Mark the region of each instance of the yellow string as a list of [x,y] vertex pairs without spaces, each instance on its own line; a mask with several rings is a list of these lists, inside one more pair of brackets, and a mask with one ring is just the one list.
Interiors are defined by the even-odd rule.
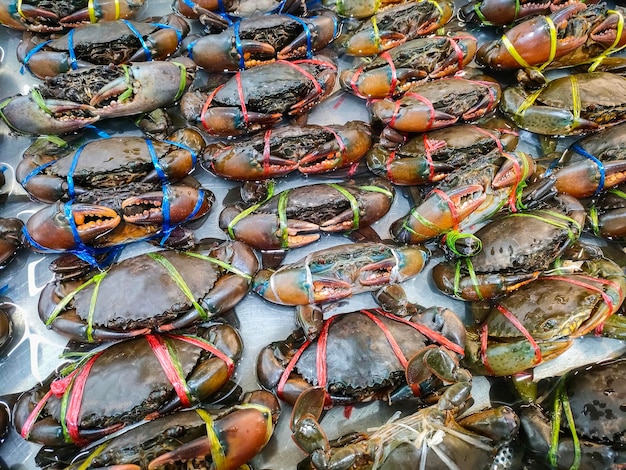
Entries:
[[616,37],[612,45],[595,58],[592,63],[588,69],[588,72],[593,72],[598,66],[604,58],[611,54],[619,51],[623,49],[626,45],[620,47],[616,47],[620,40],[622,35],[624,23],[624,18],[621,12],[614,10],[607,10],[607,14],[618,14],[618,22],[617,26]]
[[500,39],[509,53],[518,63],[521,67],[534,69],[542,72],[554,59],[556,55],[558,37],[557,36],[557,31],[553,21],[550,17],[544,16],[544,18],[548,26],[550,37],[550,50],[549,57],[546,62],[539,66],[532,66],[521,56],[507,36],[503,35]]
[[214,423],[212,417],[205,410],[199,409],[195,410],[198,414],[206,423],[207,437],[209,439],[211,451],[211,455],[215,469],[220,470],[225,468],[226,460],[224,449],[217,435],[213,425]]
[[525,111],[532,105],[533,105],[537,98],[543,90],[539,89],[540,90],[537,90],[531,94],[524,100],[515,113],[518,116],[522,116]]
[[576,119],[580,118],[581,106],[580,94],[577,79],[575,75],[570,75],[570,79],[572,91],[572,112]]

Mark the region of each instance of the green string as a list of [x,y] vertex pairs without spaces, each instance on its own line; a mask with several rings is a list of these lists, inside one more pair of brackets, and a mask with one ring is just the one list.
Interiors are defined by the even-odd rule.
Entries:
[[255,211],[259,207],[267,201],[272,197],[274,193],[275,185],[273,181],[268,185],[268,194],[264,200],[244,210],[232,219],[227,228],[229,236],[233,239],[236,239],[234,232],[234,228],[237,223],[247,216]]
[[349,191],[335,183],[328,184],[339,192],[349,201],[353,215],[353,219],[352,226],[353,229],[357,229],[359,227],[360,219],[360,214],[358,201],[356,199]]
[[478,237],[473,234],[468,233],[464,232],[460,232],[456,230],[452,230],[446,234],[446,244],[450,249],[454,253],[458,256],[464,256],[464,254],[459,252],[456,248],[456,242],[461,239],[468,238],[476,240],[478,247],[478,249],[474,255],[478,254],[482,249],[482,241]]
[[99,288],[101,283],[108,271],[103,271],[93,277],[95,285],[94,290],[91,297],[87,320],[87,338],[89,343],[94,342],[93,333],[93,319]]
[[287,212],[288,198],[290,190],[286,190],[281,192],[279,198],[277,206],[278,215],[281,238],[281,248],[285,249],[289,249],[288,231]]
[[[540,210],[533,213],[516,213],[510,214],[511,216],[526,217],[534,218],[541,221],[545,222],[558,228],[565,229],[568,231],[568,237],[573,243],[578,237],[570,227],[572,224],[576,228],[578,233],[580,233],[582,229],[579,223],[567,215],[547,210]],[[546,217],[541,217],[540,213],[553,217],[560,220],[552,220]]]
[[96,279],[103,277],[108,271],[103,271],[88,280],[66,295],[57,305],[48,319],[46,320],[45,324],[48,328],[58,316],[74,298],[76,294],[85,288],[92,284],[96,282],[101,282],[101,279]]
[[549,462],[552,468],[557,468],[558,458],[558,452],[559,436],[561,424],[561,414],[565,414],[572,437],[572,441],[574,449],[574,460],[569,470],[575,470],[579,469],[581,460],[581,448],[579,439],[575,428],[575,424],[569,401],[565,389],[565,375],[559,379],[555,395],[552,422],[551,439],[551,443],[548,455]]
[[215,264],[226,270],[242,277],[248,280],[252,280],[252,276],[236,268],[232,265],[216,258],[208,256],[193,252],[181,252],[187,256],[188,256],[204,260]]

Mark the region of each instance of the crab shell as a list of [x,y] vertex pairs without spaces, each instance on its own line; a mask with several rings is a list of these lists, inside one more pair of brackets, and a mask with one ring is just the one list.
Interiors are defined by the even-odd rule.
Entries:
[[[103,278],[96,283],[88,284],[89,278],[67,281],[58,280],[47,284],[41,292],[39,300],[39,314],[42,321],[57,332],[78,341],[105,341],[123,339],[154,331],[160,332],[189,327],[196,323],[209,320],[234,307],[248,292],[252,277],[258,269],[258,262],[253,250],[241,242],[203,240],[197,244],[191,252],[168,250],[128,258],[107,269]],[[121,292],[119,285],[134,285],[131,291]],[[180,285],[181,279],[189,293],[184,293]],[[60,301],[65,305],[58,313]],[[74,294],[74,289],[83,287]],[[206,258],[193,257],[197,254]],[[150,297],[144,296],[150,290]],[[69,294],[70,302],[65,304]]]
[[290,15],[282,14],[264,15],[243,19],[218,34],[208,34],[190,40],[186,49],[188,54],[198,66],[210,72],[235,71],[278,60],[289,60],[306,58],[332,43],[337,34],[337,18],[333,12],[326,10],[320,15],[301,18],[296,18]]
[[[47,33],[75,27],[100,21],[111,21],[126,18],[133,18],[141,9],[145,0],[95,0],[90,8],[83,8],[77,7],[57,11],[40,7],[38,1],[27,4],[17,0],[1,0],[0,5],[0,24],[16,29]],[[59,6],[63,5],[66,9],[69,2],[58,2]],[[80,5],[85,3],[79,2],[73,2]]]
[[[499,108],[514,121],[519,127],[541,135],[574,135],[597,130],[623,122],[626,118],[626,107],[622,99],[626,94],[626,78],[607,72],[594,72],[569,75],[551,80],[532,97],[520,87],[516,86],[509,87],[504,90]],[[523,104],[529,98],[530,105]],[[577,113],[578,105],[580,101],[580,109]],[[572,91],[575,86],[576,92]]]
[[350,121],[344,125],[334,124],[328,126],[312,125],[287,125],[266,131],[263,135],[253,136],[249,139],[240,141],[211,143],[205,147],[201,161],[202,167],[221,177],[239,181],[257,181],[286,175],[296,171],[307,175],[325,173],[352,166],[362,158],[371,145],[371,130],[368,123],[361,121]]
[[428,256],[424,248],[417,246],[404,246],[396,247],[380,243],[371,243],[343,244],[327,249],[315,251],[297,262],[280,266],[278,269],[263,269],[258,272],[253,281],[253,290],[268,301],[283,305],[303,305],[326,302],[350,297],[357,293],[373,291],[385,285],[400,283],[420,273],[426,264]]
[[[89,67],[97,65],[123,64],[133,62],[155,60],[165,60],[176,52],[182,40],[189,32],[190,27],[186,21],[178,15],[171,14],[165,17],[152,19],[156,22],[120,20],[93,24],[72,30],[66,35],[49,41],[44,44],[38,44],[31,40],[23,39],[17,50],[18,59],[32,74],[41,79],[57,75],[73,69]],[[141,40],[146,45],[144,50]]]
[[[289,189],[273,196],[239,219],[244,209],[235,207],[225,208],[220,215],[219,226],[236,238],[259,250],[274,250],[300,247],[318,241],[322,232],[339,233],[369,226],[382,218],[390,209],[394,199],[395,192],[391,184],[379,177],[355,179],[345,183],[320,183]],[[286,219],[286,228],[282,228],[282,210]]]
[[342,71],[340,75],[340,83],[343,89],[362,98],[369,99],[386,98],[398,94],[412,82],[419,82],[451,75],[463,69],[468,63],[472,61],[476,51],[476,38],[468,34],[460,34],[452,37],[444,36],[434,36],[410,40],[393,48],[386,54],[379,55],[369,62]]
[[[81,452],[66,470],[77,470],[88,464],[90,468],[100,468],[112,465],[127,465],[129,469],[152,468],[165,464],[190,459],[206,460],[207,465],[219,461],[222,469],[235,470],[250,460],[263,449],[273,434],[275,422],[280,414],[280,406],[277,399],[268,392],[259,390],[246,394],[240,403],[222,410],[183,410],[146,422],[119,435],[108,439],[100,446],[94,446]],[[207,425],[219,437],[219,446],[213,445],[207,431]],[[224,451],[224,457],[221,462],[218,455],[213,455],[217,451]]]
[[24,222],[17,218],[9,217],[7,218],[0,218],[0,269],[5,267],[25,245],[23,230],[24,228]]
[[535,172],[536,166],[532,156],[522,152],[500,152],[496,150],[452,172],[445,178],[416,206],[411,209],[409,213],[393,222],[389,229],[394,240],[403,243],[420,243],[435,238],[452,230],[463,231],[465,227],[487,220],[500,210],[507,202],[512,203],[511,196],[515,194],[519,186]]
[[425,132],[438,129],[452,125],[460,121],[474,121],[497,108],[501,95],[501,89],[499,84],[491,79],[477,80],[459,77],[441,79],[434,81],[411,85],[401,96],[396,99],[387,98],[373,102],[371,106],[372,116],[391,128],[401,132]]
[[[79,405],[66,416],[69,438],[76,443],[83,445],[132,423],[138,422],[150,415],[154,417],[181,408],[184,404],[182,397],[192,404],[208,399],[228,382],[233,372],[233,364],[240,357],[242,350],[242,340],[237,330],[227,325],[213,325],[202,335],[219,350],[219,356],[206,350],[197,343],[196,337],[187,340],[175,335],[150,335],[115,343],[95,355],[78,368],[72,380],[63,379],[37,386],[21,394],[14,408],[14,421],[16,430],[30,440],[52,446],[67,445],[61,428],[62,397],[70,398]],[[178,395],[155,352],[163,348],[169,349],[171,354],[175,354],[180,367],[180,375],[186,382],[188,391]],[[44,395],[43,409],[38,413],[33,411]],[[75,426],[68,421],[75,412],[76,418]],[[78,384],[84,380],[84,389],[80,390]],[[30,422],[34,417],[35,421],[31,427]]]
[[[252,133],[274,126],[285,117],[296,116],[308,112],[333,91],[337,75],[337,68],[329,59],[319,57],[312,59],[305,59],[294,61],[278,61],[237,72],[232,78],[208,95],[199,91],[184,93],[180,104],[183,115],[189,122],[201,122],[205,130],[211,135],[228,136]],[[258,83],[265,83],[268,85],[260,88]]]
[[111,187],[136,182],[151,182],[162,183],[153,160],[154,156],[165,181],[171,183],[182,179],[194,170],[197,154],[203,149],[205,142],[201,134],[193,129],[187,128],[178,131],[164,141],[132,136],[124,137],[111,137],[88,142],[77,149],[68,145],[59,151],[65,150],[62,155],[53,154],[51,155],[26,152],[16,169],[16,179],[32,197],[41,202],[53,203],[59,200],[67,200],[72,196],[68,194],[68,180],[71,175],[74,192],[78,194],[94,189]]
[[[563,195],[559,197],[561,206],[548,206],[541,209],[517,212],[493,219],[488,223],[472,234],[480,240],[482,248],[468,259],[459,259],[440,263],[432,269],[433,280],[437,288],[447,295],[473,301],[492,298],[499,296],[537,278],[541,272],[549,269],[551,265],[570,246],[580,237],[585,222],[586,211],[582,204],[575,198]],[[468,274],[469,265],[476,275]]]
[[371,56],[391,49],[409,40],[434,33],[437,29],[443,26],[451,19],[454,9],[454,3],[449,0],[418,0],[409,2],[396,2],[383,7],[370,19],[364,20],[354,32],[347,32],[347,38],[341,43],[347,55],[358,56]]
[[471,124],[458,124],[443,129],[411,136],[397,147],[380,142],[372,146],[365,157],[368,168],[377,175],[385,177],[395,185],[402,186],[424,185],[440,181],[454,170],[500,147],[510,152],[517,146],[518,138],[517,133],[504,128],[500,130],[487,128]]
[[[489,375],[509,375],[524,371],[561,354],[571,345],[573,339],[589,333],[600,326],[611,315],[617,311],[623,302],[626,289],[626,277],[620,267],[607,259],[594,261],[586,261],[583,268],[584,274],[558,274],[543,276],[522,286],[496,301],[481,326],[488,333],[489,343],[485,353],[478,344],[467,348],[467,355],[464,360],[465,366],[477,373]],[[517,326],[512,323],[508,316],[513,317],[538,344],[534,347]]]
[[[320,338],[314,341],[292,343],[292,338],[270,344],[259,353],[257,360],[257,376],[261,385],[266,389],[276,391],[282,399],[293,405],[302,391],[315,385],[320,385],[320,359],[326,376],[325,387],[333,404],[344,404],[381,399],[390,401],[395,394],[403,396],[399,391],[407,386],[406,370],[409,366],[399,358],[409,359],[439,345],[436,338],[442,338],[441,343],[451,344],[457,353],[463,350],[465,337],[465,327],[455,314],[449,310],[433,308],[406,318],[385,314],[380,308],[340,314],[325,320],[323,328],[324,334],[323,351]],[[442,377],[434,378],[430,372],[419,372],[422,383],[412,384],[424,396],[436,391],[444,386]],[[288,377],[284,379],[285,369],[297,353],[298,356]],[[400,353],[391,346],[389,336],[397,344]],[[445,354],[455,357],[451,350],[446,350]],[[284,380],[284,390],[278,384]],[[428,368],[425,361],[421,369]]]

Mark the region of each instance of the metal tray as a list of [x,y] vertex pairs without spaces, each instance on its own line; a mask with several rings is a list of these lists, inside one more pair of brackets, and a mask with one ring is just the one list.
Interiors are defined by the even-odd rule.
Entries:
[[[15,337],[0,360],[0,396],[29,389],[50,374],[61,361],[59,357],[68,341],[47,329],[38,318],[36,310],[39,292],[52,277],[47,265],[57,256],[52,254],[39,254],[26,249],[0,274],[0,291],[14,302]],[[245,344],[244,356],[237,368],[235,377],[244,390],[258,389],[255,373],[255,359],[261,348],[273,341],[283,339],[295,328],[292,309],[268,303],[252,292],[236,308]],[[4,123],[0,123],[0,163],[5,169],[7,183],[0,193],[0,216],[15,216],[25,221],[43,205],[30,200],[14,177],[14,169],[33,138],[12,134]],[[565,354],[556,360],[535,369],[535,379],[561,373],[570,368],[619,355],[626,351],[626,346],[620,342],[596,338],[584,338]],[[340,406],[327,413],[322,422],[331,439],[351,430],[363,429],[383,423],[394,411],[383,402],[352,407],[349,414]],[[21,37],[20,32],[0,26],[0,45],[4,50],[4,58],[0,64],[0,98],[26,92],[39,81],[27,72],[22,74],[15,55],[15,49]],[[304,456],[291,440],[288,426],[290,407],[283,404],[283,415],[268,446],[253,462],[254,468],[293,469]],[[308,122],[319,124],[342,123],[354,119],[369,121],[369,113],[363,101],[346,93],[338,92],[313,111]],[[437,291],[430,280],[430,270],[437,260],[432,258],[426,268],[419,276],[403,284],[411,301],[427,306],[438,305],[451,308],[468,323],[469,319],[465,304],[445,296]],[[194,175],[216,195],[216,203],[205,222],[195,230],[197,239],[209,236],[227,238],[217,225],[223,199],[229,191],[239,184],[223,180],[206,172],[198,165]],[[4,443],[0,443],[0,459],[12,470],[35,468],[34,457],[41,446],[25,441],[12,430]],[[388,228],[392,221],[404,215],[409,209],[409,202],[400,189],[391,211],[372,227],[384,238],[388,237]],[[289,252],[285,261],[295,261],[310,252],[349,241],[340,235],[327,235],[315,244]],[[361,294],[333,307],[328,315],[376,306],[370,294]],[[102,122],[98,127],[112,135],[139,134],[130,119]],[[488,404],[489,382],[485,377],[476,377],[474,383],[475,409]],[[170,0],[150,0],[150,4],[143,16],[171,13]],[[280,181],[280,189],[322,181],[317,178],[289,177]],[[533,135],[523,133],[519,148],[536,155],[539,146]],[[147,251],[149,244],[137,243],[124,248],[121,259]]]

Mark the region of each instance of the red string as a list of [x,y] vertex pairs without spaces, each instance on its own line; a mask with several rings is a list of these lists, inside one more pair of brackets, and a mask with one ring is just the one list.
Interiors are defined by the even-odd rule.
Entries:
[[523,178],[522,171],[519,163],[514,156],[507,152],[502,152],[500,153],[513,163],[514,171],[517,178],[510,191],[509,196],[509,205],[511,212],[517,212],[516,200],[517,194],[517,189]]
[[496,304],[496,308],[504,315],[515,328],[519,330],[522,334],[529,342],[533,348],[535,352],[535,359],[536,357],[535,365],[536,365],[542,362],[542,356],[541,351],[537,343],[528,331],[516,317],[510,311],[500,304]]
[[249,117],[246,106],[245,102],[245,98],[241,81],[241,72],[237,72],[235,76],[235,80],[237,84],[237,92],[239,97],[241,108],[242,113],[245,126],[247,127],[249,123]]
[[[402,96],[404,97],[411,97],[416,99],[424,103],[429,109],[430,114],[430,118],[424,131],[429,130],[432,126],[434,122],[435,118],[435,111],[433,103],[429,100],[421,95],[414,92],[409,91]],[[401,104],[402,98],[395,102],[395,106],[393,114],[391,119],[388,126],[393,127],[398,116],[399,110]]]
[[173,363],[172,358],[166,345],[164,342],[163,338],[153,335],[146,335],[146,339],[151,347],[163,370],[166,376],[172,385],[183,406],[186,407],[192,406],[187,393],[187,387],[184,382],[184,378],[180,376]]
[[448,195],[444,192],[437,188],[435,188],[430,192],[437,194],[448,206],[452,218],[453,224],[453,229],[457,231],[460,221],[458,213],[457,213],[455,205]]
[[263,172],[266,177],[270,176],[270,154],[271,152],[270,139],[272,132],[271,128],[265,132],[264,137],[263,160]]
[[378,318],[374,314],[367,310],[361,310],[361,313],[365,314],[369,318],[379,327],[385,336],[395,355],[401,364],[403,368],[406,368],[408,364],[408,361],[405,356],[399,345],[385,324]]
[[392,172],[392,165],[395,160],[396,154],[396,150],[392,150],[394,151],[391,151],[388,158],[386,162],[386,166],[387,176],[389,180],[391,183],[395,183],[394,178]]
[[297,362],[304,351],[311,343],[311,340],[306,340],[300,347],[296,352],[289,362],[282,374],[278,383],[277,388],[277,394],[280,399],[284,399],[284,387],[287,381]]
[[227,367],[228,372],[231,377],[234,372],[235,364],[231,357],[230,357],[217,348],[212,344],[202,338],[194,336],[183,335],[173,334],[167,334],[168,337],[182,341],[191,344],[211,353],[223,361]]
[[213,90],[208,96],[203,106],[201,114],[201,121],[204,127],[207,131],[211,132],[211,129],[208,124],[207,124],[205,115],[208,110],[209,107],[215,96],[220,89],[224,87],[224,83]]
[[504,151],[501,140],[494,134],[478,126],[474,126],[476,130],[493,139],[494,140],[496,145],[500,152],[504,152]]
[[80,409],[84,393],[85,385],[91,369],[97,358],[101,355],[103,351],[94,355],[80,370],[73,381],[68,404],[65,420],[69,435],[72,441],[79,446],[85,445],[89,442],[80,437],[79,432],[79,419]]
[[487,371],[490,375],[495,375],[494,371],[490,365],[487,354],[488,342],[488,326],[486,322],[480,329],[479,336],[480,336],[481,354],[481,359],[484,366]]
[[31,412],[28,416],[23,425],[20,433],[23,438],[27,440],[35,422],[44,406],[47,401],[53,393],[51,388],[39,401]]

